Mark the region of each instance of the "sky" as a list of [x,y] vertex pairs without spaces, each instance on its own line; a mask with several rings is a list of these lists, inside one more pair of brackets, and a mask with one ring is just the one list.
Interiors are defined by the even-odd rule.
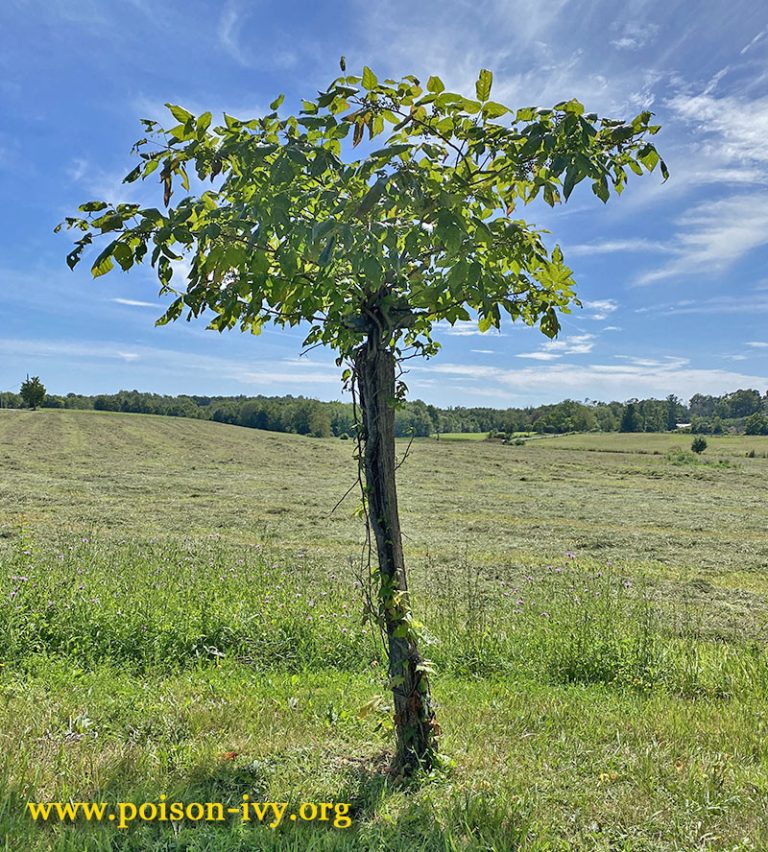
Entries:
[[494,71],[493,98],[512,107],[547,106],[576,97],[591,111],[622,119],[650,108],[664,129],[654,139],[672,174],[665,184],[657,173],[632,180],[624,194],[603,206],[584,183],[556,210],[534,203],[521,215],[550,232],[572,267],[583,306],[564,318],[560,337],[550,342],[537,330],[509,323],[482,335],[472,322],[437,328],[440,355],[428,361],[409,360],[406,378],[411,397],[440,405],[522,406],[568,399],[607,399],[728,392],[743,387],[768,388],[768,5],[758,0],[624,0],[466,0],[309,2],[242,0],[2,0],[0,18],[0,390],[16,390],[26,374],[39,375],[51,393],[111,393],[123,388],[174,394],[301,394],[322,399],[342,399],[340,377],[331,352],[317,349],[303,356],[301,330],[268,329],[260,336],[206,331],[202,322],[153,326],[164,307],[149,266],[91,279],[87,262],[71,273],[64,262],[70,237],[52,232],[56,224],[89,199],[160,201],[160,184],[122,185],[121,178],[135,165],[129,150],[141,133],[139,118],[164,119],[164,103],[248,119],[264,112],[279,92],[290,110],[335,78],[342,53],[351,73],[369,64],[379,76],[441,75],[449,89],[472,95],[480,68]]

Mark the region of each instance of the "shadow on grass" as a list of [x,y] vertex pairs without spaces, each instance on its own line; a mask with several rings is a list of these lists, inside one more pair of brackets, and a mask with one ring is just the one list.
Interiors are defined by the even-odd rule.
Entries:
[[[0,803],[0,849],[51,850],[58,852],[105,852],[109,850],[144,850],[148,852],[232,852],[284,850],[288,852],[334,852],[338,850],[453,850],[457,849],[514,850],[531,837],[529,815],[520,802],[455,787],[453,779],[428,777],[399,780],[390,771],[390,755],[384,753],[367,758],[330,758],[335,794],[321,797],[300,791],[286,791],[283,798],[290,801],[281,824],[270,829],[271,812],[261,825],[255,817],[245,823],[236,812],[219,821],[192,820],[143,823],[137,817],[127,828],[119,829],[115,821],[89,822],[79,818],[74,824],[35,823],[25,809],[27,790],[3,788]],[[276,754],[268,759],[243,762],[235,758],[207,767],[198,766],[175,784],[167,802],[223,802],[225,808],[240,806],[246,794],[251,802],[271,801],[269,778],[281,758]],[[128,793],[126,774],[119,774],[101,787],[98,799],[109,802],[157,802],[157,795],[139,787]],[[300,801],[320,803],[321,798],[331,803],[349,803],[349,809],[328,809],[326,820],[298,817]]]

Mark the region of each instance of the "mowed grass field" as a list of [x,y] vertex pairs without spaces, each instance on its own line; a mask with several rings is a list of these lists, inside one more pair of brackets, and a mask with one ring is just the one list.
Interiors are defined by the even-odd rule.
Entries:
[[[417,440],[399,473],[405,541],[419,620],[425,624],[425,652],[435,665],[434,688],[449,767],[405,791],[385,773],[391,737],[380,642],[361,621],[360,560],[363,537],[354,494],[332,511],[356,476],[352,442],[267,433],[207,422],[137,415],[43,410],[0,412],[0,761],[0,831],[6,849],[537,849],[768,849],[768,661],[765,644],[768,609],[768,439],[714,436],[702,458],[693,458],[685,435],[582,435],[533,439],[520,446],[468,441]],[[353,824],[346,830],[324,823],[287,823],[274,830],[234,819],[218,824],[34,825],[23,806],[31,801],[216,801],[239,804],[245,794],[266,801],[350,802]]]

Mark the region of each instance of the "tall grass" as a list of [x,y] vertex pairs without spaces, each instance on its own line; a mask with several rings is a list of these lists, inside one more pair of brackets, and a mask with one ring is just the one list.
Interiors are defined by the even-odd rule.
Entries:
[[[4,665],[21,668],[42,657],[62,656],[85,668],[108,662],[140,670],[172,671],[229,658],[257,668],[293,671],[331,669],[361,671],[383,663],[381,642],[361,623],[359,594],[347,568],[327,571],[307,556],[287,562],[275,557],[268,544],[242,551],[213,542],[202,544],[101,545],[87,536],[43,549],[22,536],[11,560],[5,565],[0,608],[0,655]],[[702,637],[696,627],[695,612],[675,619],[661,607],[650,585],[630,579],[614,566],[574,560],[569,553],[560,564],[534,567],[516,581],[464,564],[447,567],[428,564],[415,572],[416,609],[424,626],[424,652],[439,670],[476,677],[497,677],[553,683],[603,684],[645,692],[659,690],[689,697],[704,696],[722,698],[768,692],[768,664],[763,643],[759,639],[718,642]]]

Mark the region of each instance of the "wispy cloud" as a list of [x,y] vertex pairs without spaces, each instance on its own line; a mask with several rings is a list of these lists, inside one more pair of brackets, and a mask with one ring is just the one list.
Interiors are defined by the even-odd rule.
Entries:
[[763,40],[768,33],[768,26],[766,28],[762,30],[756,35],[752,38],[750,42],[743,47],[740,52],[740,56],[745,54]]
[[160,347],[138,346],[127,349],[124,343],[114,342],[92,343],[76,343],[62,340],[20,339],[0,339],[0,354],[21,355],[31,359],[56,359],[71,366],[87,366],[99,369],[105,361],[122,361],[130,365],[140,361],[143,369],[150,370],[153,377],[161,374],[171,376],[178,381],[190,378],[210,387],[224,379],[255,388],[277,388],[286,384],[301,384],[314,387],[321,386],[333,393],[340,391],[340,371],[330,362],[322,363],[304,358],[268,360],[223,357]]
[[451,336],[471,336],[488,334],[489,335],[502,336],[500,331],[495,329],[491,329],[486,332],[481,332],[475,320],[458,320],[452,325],[446,321],[440,321],[435,324],[434,329],[439,333],[444,333]]
[[[225,5],[218,22],[217,33],[219,43],[226,53],[238,64],[244,67],[254,67],[261,64],[260,54],[268,54],[270,66],[287,69],[297,65],[300,56],[296,48],[297,38],[290,39],[283,36],[277,37],[274,33],[266,39],[263,32],[244,35],[243,31],[246,27],[253,4],[249,7],[246,3],[230,0]],[[256,49],[246,49],[245,44],[253,45],[256,40],[260,41]],[[266,50],[265,41],[269,42]]]
[[620,50],[638,50],[650,42],[658,32],[659,28],[658,24],[648,23],[642,23],[635,21],[631,21],[624,24],[621,28],[621,36],[610,41],[611,45]]
[[555,352],[566,355],[575,354],[585,354],[591,352],[595,344],[595,335],[587,333],[583,334],[573,335],[562,339],[547,341],[543,347],[546,351]]
[[768,349],[768,342],[760,341],[749,341],[746,345],[753,348],[762,349]]
[[154,303],[131,299],[117,297],[111,299],[112,302],[127,306],[152,308],[156,310],[160,307],[158,303]]
[[672,250],[668,244],[639,237],[634,239],[609,240],[573,245],[567,248],[566,252],[568,256],[590,256],[604,254],[654,252],[668,252]]
[[592,364],[588,365],[563,363],[509,370],[500,368],[457,364],[435,364],[419,369],[427,375],[439,374],[446,381],[456,381],[456,386],[470,378],[477,381],[473,391],[463,384],[473,395],[512,400],[516,397],[536,394],[537,398],[561,399],[567,397],[587,395],[594,399],[627,399],[635,397],[662,396],[673,393],[687,400],[693,393],[720,394],[742,387],[765,388],[768,384],[768,375],[753,375],[721,369],[694,368],[685,358],[670,357],[666,359],[628,359],[624,364]]
[[539,351],[519,353],[516,357],[535,360],[548,361],[559,359],[565,355],[584,354],[591,352],[594,346],[595,334],[582,334],[580,335],[573,335],[562,339],[547,341]]
[[219,42],[229,56],[239,64],[245,66],[250,65],[250,60],[241,47],[240,42],[240,33],[243,23],[243,15],[238,3],[229,1],[224,7],[219,20],[217,32]]
[[619,306],[617,301],[613,299],[583,301],[583,307],[588,313],[588,318],[594,320],[599,321],[607,319],[609,315],[617,311]]
[[764,143],[768,133],[768,97],[749,98],[735,95],[715,96],[713,83],[719,82],[719,76],[701,93],[696,95],[681,93],[667,99],[666,106],[677,119],[694,127],[697,141],[689,148],[689,155],[694,150],[705,155],[722,165],[744,166],[750,164],[760,167],[760,174],[765,178],[764,166],[768,163],[768,149]]
[[735,196],[715,201],[708,201],[693,208],[678,220],[672,246],[675,256],[666,263],[639,276],[636,283],[645,284],[680,276],[721,272],[753,250],[768,243],[768,193],[760,192],[752,194]]
[[635,309],[635,313],[657,315],[661,314],[670,315],[755,315],[768,313],[768,294],[764,295],[728,295],[697,299],[685,299],[671,302],[649,305]]
[[536,352],[530,352],[520,353],[515,357],[534,360],[547,361],[558,360],[561,356],[561,354],[552,352],[540,351]]

